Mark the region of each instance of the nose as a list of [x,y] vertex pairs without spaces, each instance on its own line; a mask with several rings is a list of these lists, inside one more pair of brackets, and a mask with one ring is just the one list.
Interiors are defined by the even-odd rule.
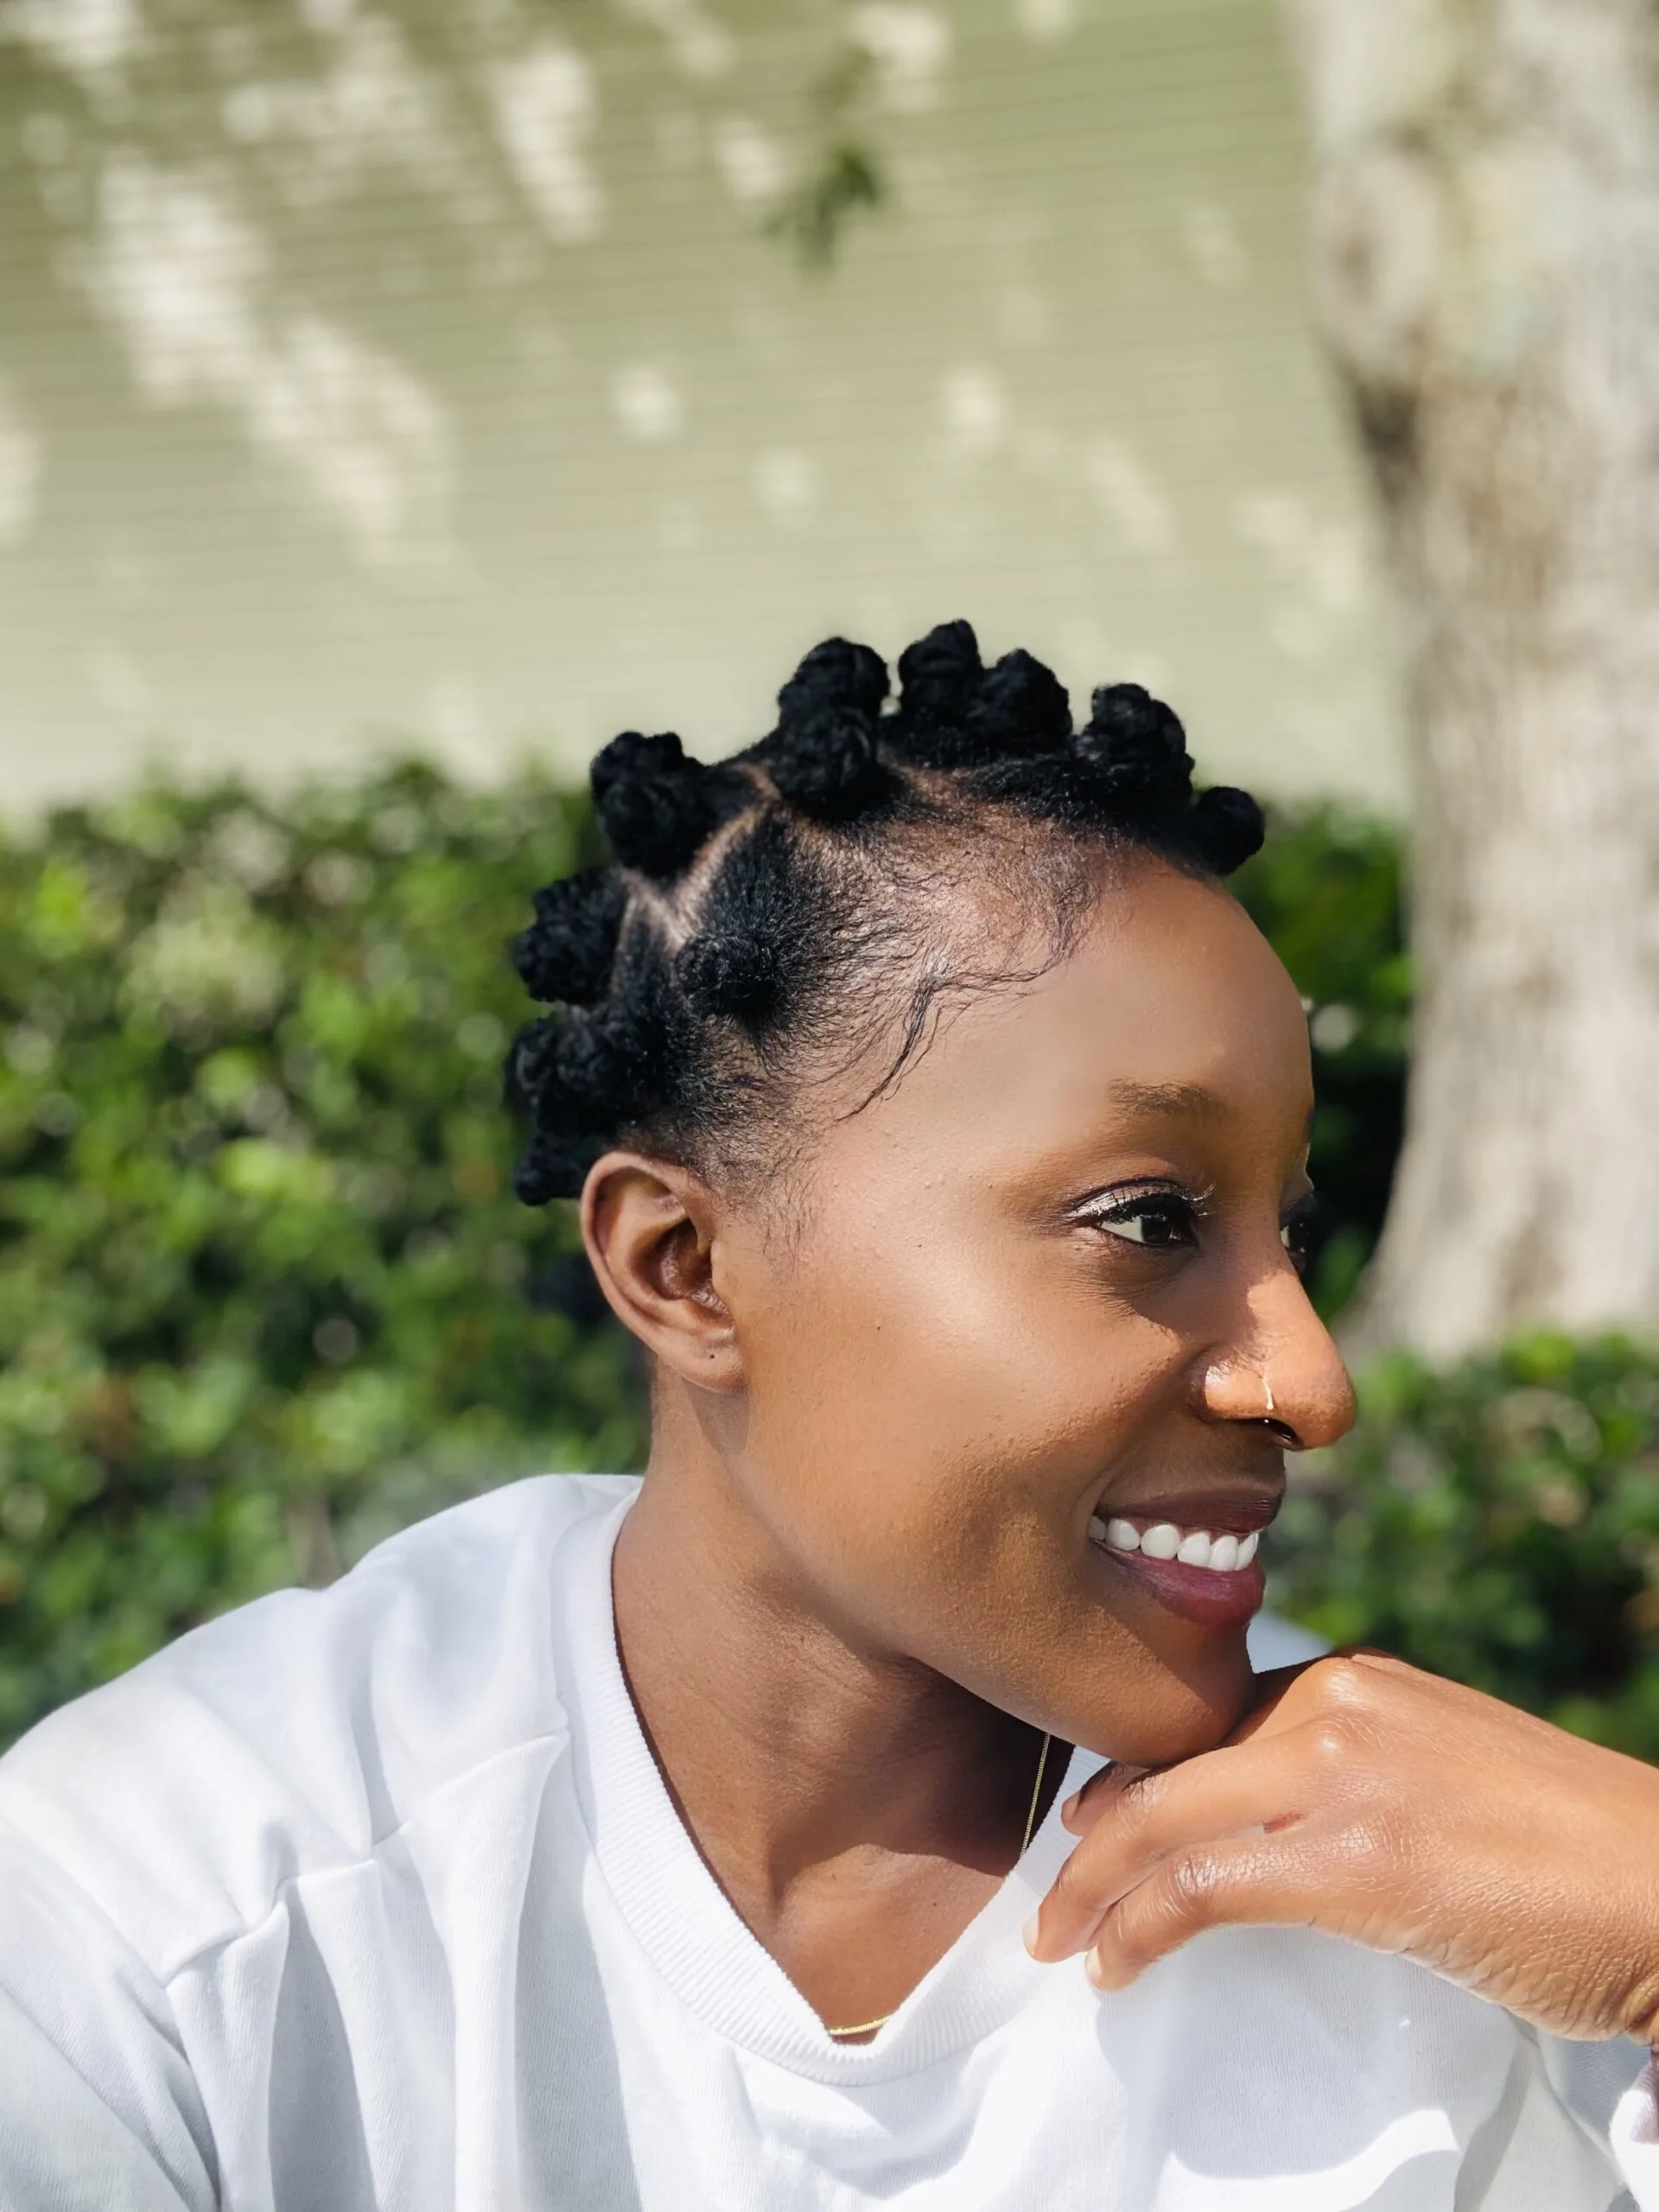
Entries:
[[1234,1342],[1211,1349],[1201,1382],[1204,1409],[1212,1419],[1266,1422],[1280,1432],[1287,1448],[1305,1450],[1335,1443],[1351,1427],[1357,1413],[1353,1384],[1332,1338],[1317,1313],[1294,1268],[1286,1262],[1250,1288],[1245,1324]]

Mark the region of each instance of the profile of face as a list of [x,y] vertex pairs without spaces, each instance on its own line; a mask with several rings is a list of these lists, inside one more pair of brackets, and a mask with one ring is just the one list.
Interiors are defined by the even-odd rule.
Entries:
[[[1240,906],[1216,882],[1143,855],[1106,884],[1070,953],[1027,982],[973,993],[950,1007],[900,1077],[866,1103],[868,1070],[847,1072],[845,1111],[823,1116],[784,1204],[613,1153],[592,1171],[583,1204],[588,1245],[613,1303],[657,1355],[664,1456],[697,1466],[722,1531],[779,1604],[824,1619],[853,1649],[923,1667],[1061,1738],[1135,1764],[1166,1763],[1217,1744],[1243,1713],[1250,1691],[1244,1628],[1262,1592],[1249,1538],[1269,1522],[1283,1494],[1286,1450],[1329,1444],[1353,1419],[1350,1381],[1300,1277],[1312,1085],[1306,1017],[1295,987]],[[1223,1540],[1206,1567],[1198,1533]]]

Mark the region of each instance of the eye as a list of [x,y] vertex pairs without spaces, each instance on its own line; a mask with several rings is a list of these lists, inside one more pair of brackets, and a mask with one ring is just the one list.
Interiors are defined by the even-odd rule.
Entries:
[[1089,1226],[1100,1229],[1119,1242],[1133,1244],[1151,1251],[1172,1251],[1196,1246],[1198,1208],[1193,1200],[1173,1192],[1142,1192],[1108,1203],[1096,1202],[1083,1211],[1082,1217]]
[[1299,1275],[1306,1274],[1311,1262],[1312,1252],[1319,1225],[1319,1203],[1315,1194],[1310,1193],[1292,1210],[1281,1228],[1281,1241],[1288,1253]]

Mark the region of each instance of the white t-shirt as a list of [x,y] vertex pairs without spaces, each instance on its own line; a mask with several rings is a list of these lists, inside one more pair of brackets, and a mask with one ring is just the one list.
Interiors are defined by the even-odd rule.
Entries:
[[982,1912],[869,2045],[840,2048],[724,1900],[678,1821],[634,1717],[614,1648],[608,1561],[632,1481],[551,1477],[497,1491],[392,1539],[327,1592],[283,1592],[211,1624],[39,1726],[0,1764],[0,2206],[11,2212],[1592,2212],[1627,2201],[1659,2212],[1659,2126],[1636,2048],[1559,2044],[1414,1966],[1302,1931],[1236,1929],[1202,1936],[1121,1994],[1096,1997],[1079,1965],[1035,1966],[1018,1934],[1071,1846],[1055,1813]]

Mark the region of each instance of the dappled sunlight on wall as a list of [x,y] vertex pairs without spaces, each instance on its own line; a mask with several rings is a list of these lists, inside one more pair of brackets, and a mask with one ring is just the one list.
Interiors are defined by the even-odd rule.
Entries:
[[[1170,689],[1211,772],[1393,800],[1399,779],[1366,515],[1304,303],[1300,128],[1271,0],[869,0],[849,10],[627,0],[548,9],[521,0],[315,0],[280,11],[241,0],[180,12],[152,0],[25,0],[0,22],[0,616],[7,652],[0,747],[8,806],[132,776],[152,749],[193,770],[346,767],[397,733],[484,774],[529,747],[574,764],[622,723],[673,721],[709,751],[758,733],[778,665],[827,630],[849,629],[890,652],[943,614],[969,614],[992,650],[1025,642],[1077,685],[1128,674]],[[787,232],[815,176],[850,147],[874,164],[885,203],[853,211],[830,268],[807,268]]]

